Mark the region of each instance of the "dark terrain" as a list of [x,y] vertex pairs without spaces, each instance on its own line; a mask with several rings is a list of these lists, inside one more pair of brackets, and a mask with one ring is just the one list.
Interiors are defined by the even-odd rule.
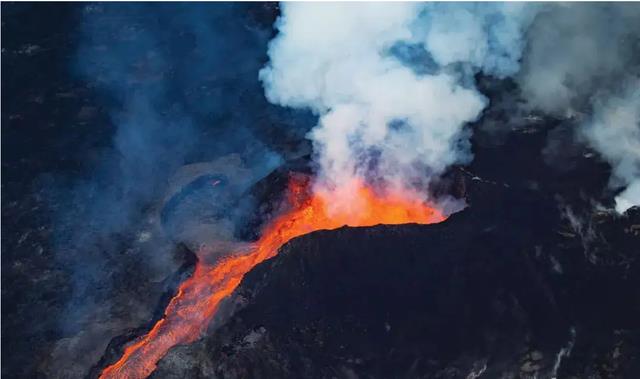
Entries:
[[[575,239],[550,235],[547,241],[537,239],[524,228],[490,218],[478,221],[478,213],[470,209],[453,216],[443,224],[432,226],[384,226],[319,232],[294,240],[284,248],[279,257],[258,267],[245,280],[237,295],[240,310],[221,327],[199,343],[174,349],[161,363],[153,377],[236,378],[306,377],[329,378],[371,377],[378,378],[400,377],[467,378],[484,371],[483,377],[533,377],[634,378],[639,374],[637,321],[640,314],[636,290],[638,286],[637,263],[629,268],[598,269],[589,265]],[[640,219],[637,214],[616,222],[615,227],[624,229]],[[634,242],[633,237],[619,233],[613,247]],[[621,264],[634,256],[634,251],[620,252]],[[562,272],[554,271],[554,256],[558,256]]]
[[[479,169],[499,151],[506,153],[523,136],[513,135],[496,151],[477,148],[476,164],[466,170],[453,170],[445,186],[449,192],[464,194],[471,206],[440,224],[343,228],[333,231],[320,231],[295,239],[283,247],[280,255],[258,266],[246,277],[232,302],[235,312],[219,326],[213,324],[208,337],[192,345],[174,348],[161,362],[153,377],[185,377],[260,378],[285,377],[352,378],[422,377],[429,378],[473,378],[479,375],[489,378],[636,378],[640,373],[640,261],[640,209],[632,208],[623,216],[596,210],[552,173],[540,178],[518,175],[511,178],[505,172],[491,178],[468,175],[470,170]],[[605,188],[606,176],[597,162],[584,156],[560,176],[580,175],[580,170],[591,170],[587,181],[574,176],[572,184],[581,184],[592,200]],[[512,150],[515,161],[539,149],[535,142],[545,143],[545,128],[540,128],[525,149]],[[535,163],[527,173],[535,175]]]
[[[474,162],[468,167],[454,167],[432,190],[465,198],[469,206],[440,224],[348,228],[312,233],[289,242],[278,256],[256,267],[243,281],[225,313],[204,338],[192,345],[175,347],[161,362],[153,378],[272,378],[276,377],[361,378],[415,377],[438,378],[640,378],[640,209],[632,208],[622,217],[608,210],[614,194],[607,188],[610,168],[572,138],[572,119],[514,119],[490,107],[473,129]],[[83,206],[66,194],[76,180],[89,177],[97,163],[113,157],[109,149],[116,132],[110,112],[113,106],[93,84],[82,80],[70,69],[79,44],[80,7],[72,4],[2,4],[2,375],[8,378],[79,378],[96,375],[102,367],[117,358],[124,344],[150,327],[159,318],[176,285],[189,274],[195,260],[189,245],[174,228],[174,215],[194,209],[189,203],[201,198],[202,184],[222,178],[222,193],[213,193],[244,211],[239,236],[253,239],[281,196],[290,171],[309,170],[304,128],[313,125],[308,116],[277,109],[265,101],[259,84],[242,90],[232,114],[249,108],[254,138],[283,156],[283,166],[244,190],[232,186],[236,159],[206,148],[218,138],[217,131],[203,128],[199,148],[157,182],[163,185],[140,207],[125,231],[105,236],[81,249],[62,249],[56,232],[76,226]],[[247,27],[271,28],[277,9],[269,4],[242,8]],[[514,90],[510,84],[478,78],[490,99]],[[208,109],[198,122],[228,127],[239,120]],[[188,104],[200,95],[176,90],[171,101]],[[234,79],[203,78],[211,88],[233,87]],[[227,210],[216,208],[204,211],[209,218],[217,218]],[[490,126],[504,123],[506,131],[498,135]],[[254,199],[250,207],[240,207],[244,198]],[[169,74],[190,68],[168,67]],[[175,172],[187,172],[177,180],[170,179]],[[178,58],[185,51],[168,49]],[[189,50],[182,39],[173,43]]]

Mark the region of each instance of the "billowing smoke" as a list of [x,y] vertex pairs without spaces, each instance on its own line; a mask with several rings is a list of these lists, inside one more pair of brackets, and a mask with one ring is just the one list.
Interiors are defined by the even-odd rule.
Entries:
[[611,95],[601,98],[595,98],[593,116],[585,125],[582,132],[587,141],[611,164],[613,172],[612,185],[626,188],[616,198],[616,211],[623,212],[634,205],[640,204],[640,80],[636,79],[626,83],[628,87],[619,94]]
[[473,75],[479,71],[502,77],[518,72],[521,47],[520,30],[528,12],[520,5],[387,4],[287,4],[277,24],[279,35],[271,43],[269,51],[270,63],[260,74],[269,100],[278,104],[294,107],[308,107],[319,115],[319,124],[308,136],[313,140],[320,170],[319,190],[344,192],[334,198],[351,205],[348,186],[355,180],[365,180],[390,188],[421,188],[452,164],[468,162],[471,158],[465,125],[477,119],[487,104],[485,97],[475,89]]
[[516,77],[528,106],[558,116],[579,116],[580,121],[576,136],[582,139],[598,152],[612,167],[613,172],[611,184],[613,188],[628,187],[616,199],[616,209],[621,212],[633,205],[640,205],[640,99],[638,92],[640,77],[640,8],[635,4],[559,4],[545,5],[528,32],[528,46],[524,55],[522,72]]
[[[313,141],[320,172],[317,188],[322,191],[342,191],[341,196],[334,196],[350,205],[349,186],[354,180],[364,180],[391,188],[420,188],[453,164],[470,162],[468,123],[477,119],[488,102],[475,88],[475,75],[479,73],[500,79],[511,77],[519,84],[527,108],[562,117],[579,113],[592,114],[574,134],[599,152],[613,167],[613,183],[629,187],[618,199],[619,211],[637,203],[638,153],[637,92],[621,83],[637,83],[639,7],[631,5],[451,4],[283,4],[281,16],[276,24],[279,34],[269,45],[270,62],[260,73],[267,97],[273,103],[296,108],[309,108],[319,116],[319,123],[308,136]],[[507,105],[515,113],[520,111],[513,102]]]
[[[78,338],[85,340],[95,338],[99,349],[128,322],[139,323],[136,318],[148,318],[145,301],[154,302],[148,293],[134,300],[126,286],[144,289],[149,281],[160,281],[176,269],[172,254],[176,242],[198,243],[194,239],[219,228],[221,218],[232,220],[237,205],[228,200],[242,193],[251,183],[269,172],[279,161],[278,140],[289,141],[292,131],[278,127],[296,120],[291,114],[266,102],[256,76],[266,58],[266,46],[270,37],[270,19],[262,26],[239,4],[200,5],[190,4],[88,4],[79,8],[78,52],[71,67],[80,87],[90,94],[85,101],[105,116],[79,126],[83,132],[69,137],[76,140],[84,160],[75,173],[57,175],[50,189],[52,214],[55,219],[56,257],[69,274],[69,301],[60,322],[63,333],[68,334],[84,330]],[[191,241],[170,240],[173,225],[191,225]],[[82,350],[83,343],[73,343],[59,349],[58,353],[74,357],[90,354]],[[195,186],[199,206],[185,209],[184,195]],[[56,365],[73,366],[74,360],[52,359]],[[137,305],[129,312],[121,312],[122,302]],[[266,134],[257,127],[264,124],[274,125]],[[93,146],[85,148],[87,138]],[[217,179],[223,183],[214,188]]]

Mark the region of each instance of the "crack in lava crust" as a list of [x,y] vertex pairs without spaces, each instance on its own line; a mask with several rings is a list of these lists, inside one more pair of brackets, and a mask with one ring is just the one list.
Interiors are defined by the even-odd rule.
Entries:
[[183,282],[165,310],[164,317],[156,323],[149,332],[126,347],[122,356],[117,362],[102,371],[100,378],[145,378],[155,370],[157,362],[175,345],[191,343],[200,337],[214,316],[221,302],[237,288],[245,274],[258,264],[276,255],[280,247],[291,239],[317,230],[338,228],[345,225],[354,226],[371,226],[380,224],[435,223],[446,219],[441,213],[423,201],[417,193],[406,191],[397,191],[381,194],[358,181],[349,184],[349,201],[335,202],[335,192],[321,192],[309,195],[309,177],[291,177],[288,194],[288,210],[276,217],[264,228],[261,238],[250,247],[248,253],[237,255],[232,254],[213,264],[198,262],[193,275]]

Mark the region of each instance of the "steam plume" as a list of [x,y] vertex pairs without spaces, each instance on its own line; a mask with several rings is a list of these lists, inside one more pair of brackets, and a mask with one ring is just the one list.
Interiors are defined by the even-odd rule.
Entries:
[[523,68],[517,79],[529,106],[554,115],[582,115],[576,135],[596,150],[612,167],[612,187],[627,187],[616,199],[616,209],[620,212],[640,203],[640,98],[638,90],[640,81],[640,8],[636,4],[579,4],[545,5],[528,32],[528,47],[524,54]]
[[613,174],[612,181],[613,185],[627,187],[615,198],[616,204],[616,210],[621,213],[625,211],[632,206],[640,204],[640,79],[630,82],[628,88],[620,94],[595,100],[594,109],[594,115],[590,122],[585,125],[582,132],[584,136],[595,149],[599,151],[602,155],[612,166]]
[[318,126],[308,135],[313,141],[320,169],[319,188],[324,191],[343,191],[342,196],[335,197],[351,205],[348,186],[354,179],[380,182],[388,188],[403,188],[422,187],[435,175],[441,174],[450,164],[468,162],[471,158],[465,124],[477,119],[488,101],[475,89],[473,75],[479,71],[502,77],[516,73],[520,56],[520,28],[527,13],[518,5],[384,4],[288,4],[283,5],[282,14],[277,23],[279,34],[271,43],[269,51],[270,63],[260,73],[268,99],[274,103],[294,107],[308,107],[319,115]]
[[[469,131],[464,126],[479,117],[488,100],[475,89],[474,75],[480,72],[496,78],[515,77],[529,110],[536,109],[551,115],[593,114],[576,129],[576,136],[595,148],[613,167],[612,185],[630,186],[617,199],[619,211],[639,202],[638,193],[638,96],[621,83],[638,83],[638,31],[640,7],[629,5],[458,4],[283,4],[281,17],[276,24],[279,34],[270,44],[268,65],[260,73],[267,97],[273,103],[296,108],[309,108],[319,116],[319,122],[309,135],[314,144],[320,175],[317,186],[320,191],[344,191],[337,198],[351,204],[348,185],[355,179],[381,183],[387,188],[420,188],[451,164],[468,162],[472,158],[468,146]],[[520,110],[513,103],[502,105],[515,113]],[[625,149],[616,151],[623,140]]]

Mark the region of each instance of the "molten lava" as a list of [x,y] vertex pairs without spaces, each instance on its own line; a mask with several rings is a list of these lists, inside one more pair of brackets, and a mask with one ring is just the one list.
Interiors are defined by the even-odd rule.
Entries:
[[213,264],[199,262],[192,276],[181,284],[177,293],[166,308],[164,316],[148,333],[126,347],[122,356],[117,362],[102,371],[100,378],[145,378],[154,371],[157,363],[173,346],[192,342],[199,338],[214,316],[221,302],[237,288],[245,274],[258,264],[277,254],[279,248],[291,239],[317,230],[338,228],[345,225],[354,226],[371,226],[379,224],[433,223],[445,220],[443,215],[420,199],[417,194],[406,191],[399,191],[381,194],[357,181],[347,187],[350,194],[349,202],[337,202],[332,198],[336,192],[318,192],[309,196],[308,179],[298,177],[291,180],[289,186],[287,210],[271,221],[264,229],[261,238],[250,248],[249,252],[241,255],[233,254]]

